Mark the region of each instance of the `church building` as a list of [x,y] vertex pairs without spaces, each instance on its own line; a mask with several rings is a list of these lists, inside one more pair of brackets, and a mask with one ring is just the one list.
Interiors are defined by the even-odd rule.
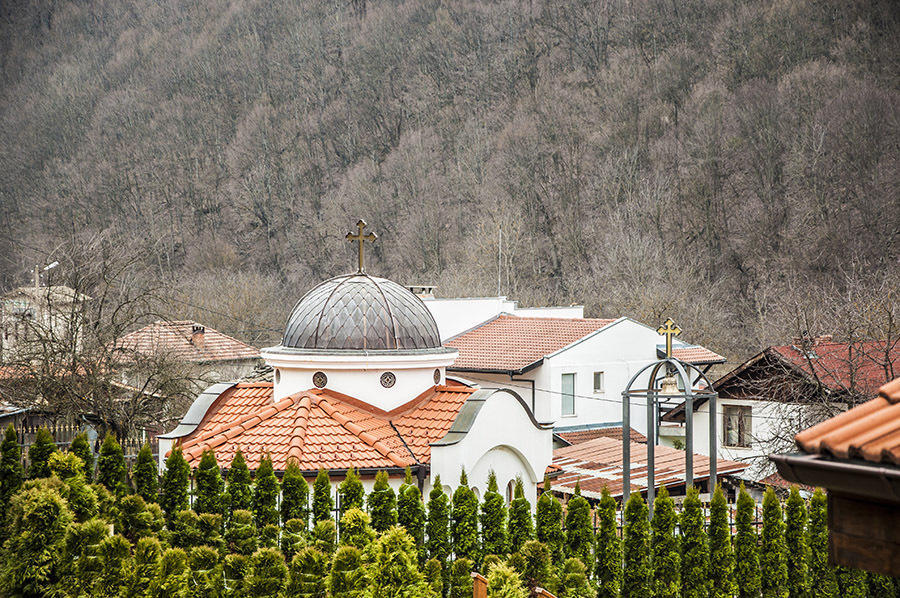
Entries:
[[400,486],[407,466],[427,493],[439,474],[446,491],[455,487],[464,468],[470,484],[482,497],[492,470],[502,488],[510,488],[521,475],[529,501],[536,501],[536,489],[552,459],[552,423],[537,421],[527,403],[515,390],[498,385],[482,386],[446,374],[459,352],[442,344],[435,320],[421,299],[400,284],[364,273],[363,240],[373,240],[375,235],[364,235],[361,220],[358,234],[347,237],[360,244],[358,272],[333,278],[311,289],[297,302],[288,319],[280,345],[262,349],[261,358],[274,369],[273,381],[216,384],[200,395],[173,432],[160,436],[160,468],[172,447],[179,445],[192,469],[198,466],[203,451],[212,448],[221,467],[227,468],[239,448],[253,470],[268,453],[277,471],[283,471],[292,458],[311,482],[320,468],[328,471],[335,486],[342,481],[348,468],[358,469],[368,492],[378,471],[387,471],[393,486]]

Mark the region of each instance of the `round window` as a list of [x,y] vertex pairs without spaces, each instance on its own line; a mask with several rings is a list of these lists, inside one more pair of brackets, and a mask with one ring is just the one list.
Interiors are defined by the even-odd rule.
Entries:
[[381,375],[380,381],[382,386],[386,388],[389,388],[393,387],[396,381],[396,377],[394,373],[390,372],[386,372]]
[[327,383],[327,375],[323,372],[319,371],[313,374],[313,384],[318,388],[324,388]]
[[435,369],[434,372],[433,376],[434,382],[435,384],[439,384],[441,380],[441,374],[439,369]]

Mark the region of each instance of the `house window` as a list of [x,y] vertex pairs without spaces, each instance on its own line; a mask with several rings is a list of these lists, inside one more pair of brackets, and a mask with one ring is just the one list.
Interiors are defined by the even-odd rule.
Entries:
[[572,373],[562,374],[561,388],[562,416],[571,416],[575,415],[575,374]]
[[745,406],[725,405],[723,412],[723,421],[724,445],[734,447],[749,448],[751,444],[752,422],[751,417],[751,407]]
[[593,389],[594,393],[604,393],[604,372],[600,371],[593,373]]

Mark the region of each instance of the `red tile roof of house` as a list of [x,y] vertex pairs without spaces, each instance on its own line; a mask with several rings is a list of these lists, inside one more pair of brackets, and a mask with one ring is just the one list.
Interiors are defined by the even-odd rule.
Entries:
[[[621,441],[622,435],[622,426],[614,427],[601,427],[583,430],[565,431],[557,432],[556,435],[572,445],[577,444],[602,437],[617,439]],[[633,428],[630,429],[630,437],[632,441],[646,443],[647,440],[645,436]]]
[[[552,467],[561,472],[552,481],[553,490],[569,494],[574,493],[574,486],[579,483],[583,496],[599,499],[605,486],[614,497],[623,495],[623,448],[621,440],[609,438],[597,438],[586,442],[554,450]],[[656,487],[684,485],[685,481],[685,451],[663,446],[655,446],[655,483]],[[631,442],[631,491],[643,491],[647,489],[647,443]],[[695,453],[693,461],[695,482],[709,477],[709,458]],[[742,471],[749,466],[744,463],[717,459],[717,475],[732,474]]]
[[726,358],[704,347],[697,345],[681,347],[673,347],[672,353],[674,358],[678,359],[687,363],[697,364],[722,363],[726,362]]
[[[203,363],[208,362],[244,360],[259,358],[259,349],[220,332],[191,321],[158,321],[121,337],[117,342],[117,346],[125,350],[147,355],[162,352],[168,353],[174,358],[186,361]],[[202,329],[202,342],[193,343],[193,331],[197,326]]]
[[887,463],[900,466],[900,377],[880,387],[877,397],[795,435],[795,440],[798,446],[807,453],[818,453],[844,459],[852,459],[857,458],[876,463]]
[[833,391],[852,390],[871,395],[885,382],[887,376],[886,371],[900,372],[900,342],[870,341],[851,343],[825,342],[815,342],[805,354],[795,345],[774,346],[769,349],[808,376],[816,378]]
[[179,442],[191,467],[197,467],[204,449],[213,449],[220,466],[227,468],[239,447],[252,470],[268,452],[277,470],[284,470],[289,459],[296,459],[302,470],[361,468],[379,468],[402,467],[430,461],[430,444],[442,438],[450,428],[462,406],[476,388],[449,381],[447,385],[435,387],[389,414],[354,399],[325,389],[313,389],[297,393],[273,403],[273,385],[267,382],[241,383],[224,392],[210,407],[197,429]]
[[503,314],[446,341],[445,345],[459,350],[459,356],[451,369],[465,371],[478,371],[519,372],[537,364],[545,357],[581,339],[615,321],[611,319],[550,318],[525,317]]

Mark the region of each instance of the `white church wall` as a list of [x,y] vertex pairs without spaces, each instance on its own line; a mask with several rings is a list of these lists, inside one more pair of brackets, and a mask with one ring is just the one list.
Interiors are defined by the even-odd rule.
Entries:
[[436,320],[442,342],[502,313],[506,313],[526,317],[584,318],[584,306],[558,306],[519,308],[516,302],[501,296],[499,297],[437,298],[422,298],[425,304]]
[[536,484],[542,480],[546,467],[552,462],[552,430],[535,428],[527,412],[512,394],[500,391],[491,395],[482,407],[466,435],[456,444],[432,447],[431,480],[440,475],[443,483],[456,488],[463,467],[467,473],[470,485],[478,489],[482,497],[486,489],[488,474],[491,469],[505,477],[497,480],[502,484],[518,475],[522,476],[527,497],[532,504],[536,501]]

